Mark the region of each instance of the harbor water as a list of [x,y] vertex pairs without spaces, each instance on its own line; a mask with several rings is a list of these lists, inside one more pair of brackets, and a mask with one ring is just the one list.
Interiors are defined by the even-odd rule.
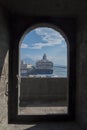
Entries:
[[67,77],[67,67],[58,66],[54,66],[53,69],[53,75],[57,75],[59,77]]
[[53,74],[41,74],[33,75],[29,75],[29,77],[51,77],[49,78],[53,77],[55,78],[58,77],[67,77],[67,67],[63,66],[54,66],[53,69]]

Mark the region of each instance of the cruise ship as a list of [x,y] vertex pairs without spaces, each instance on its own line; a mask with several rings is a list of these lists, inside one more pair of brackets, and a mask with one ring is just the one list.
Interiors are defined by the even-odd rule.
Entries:
[[53,62],[49,61],[47,58],[46,54],[44,54],[42,59],[36,62],[36,64],[34,67],[33,65],[24,63],[24,61],[21,61],[20,72],[21,72],[21,76],[28,76],[32,75],[45,74],[53,74]]
[[35,67],[36,74],[52,74],[53,72],[53,62],[49,61],[47,58],[46,54],[44,54],[42,59],[36,62],[36,69]]

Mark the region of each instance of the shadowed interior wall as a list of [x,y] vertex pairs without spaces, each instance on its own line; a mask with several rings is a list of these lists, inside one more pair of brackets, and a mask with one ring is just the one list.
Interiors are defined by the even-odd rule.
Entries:
[[81,15],[80,17],[79,15],[78,22],[77,30],[78,28],[77,37],[77,44],[78,42],[77,46],[78,50],[77,48],[77,68],[76,66],[77,70],[77,76],[76,81],[77,79],[76,92],[76,113],[78,121],[84,130],[86,130],[87,128],[87,15]]
[[20,90],[20,104],[22,105],[23,102],[28,102],[28,103],[33,101],[33,102],[37,101],[36,102],[40,101],[44,102],[48,102],[49,104],[49,101],[55,102],[55,101],[63,103],[62,102],[62,101],[66,101],[65,102],[67,106],[68,88],[67,79],[65,78],[57,78],[59,79],[53,78],[22,78],[21,81],[20,88],[19,92]]
[[5,95],[6,86],[8,82],[8,58],[9,42],[9,37],[8,24],[7,15],[5,11],[3,10],[5,9],[0,8],[0,129],[4,129],[7,125],[7,120],[6,122],[7,118],[6,119],[7,115],[7,99]]

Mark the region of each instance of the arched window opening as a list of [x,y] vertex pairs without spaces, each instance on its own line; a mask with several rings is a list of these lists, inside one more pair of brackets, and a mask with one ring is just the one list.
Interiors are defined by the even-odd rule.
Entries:
[[57,17],[37,17],[33,16],[35,17],[16,17],[16,25],[14,19],[12,20],[11,29],[10,51],[9,52],[9,69],[8,100],[8,121],[9,123],[26,124],[35,123],[39,121],[55,121],[74,120],[75,118],[75,102],[76,72],[76,20],[75,18],[67,17],[61,17],[63,18]]
[[[60,32],[63,32],[57,29],[57,28],[50,25],[46,25],[42,26],[43,25],[39,25],[29,29],[24,35],[20,41],[19,48],[19,75],[21,79],[21,82],[19,86],[19,115],[23,114],[25,115],[27,114],[32,115],[30,114],[36,115],[55,114],[67,114],[68,112],[68,94],[67,96],[68,90],[68,59],[67,55],[68,55],[67,51],[68,53],[67,45],[68,47],[67,39],[65,39],[65,35],[61,35],[64,34]],[[32,107],[32,112],[31,110]]]
[[20,65],[19,70],[20,68],[20,73],[21,77],[55,77],[67,77],[67,44],[65,39],[61,34],[60,32],[51,27],[36,27],[27,33],[23,38],[20,44],[20,60],[19,58]]

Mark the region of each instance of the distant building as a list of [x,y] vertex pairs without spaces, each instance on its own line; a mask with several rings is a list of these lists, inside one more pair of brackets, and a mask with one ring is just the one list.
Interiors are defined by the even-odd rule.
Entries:
[[26,64],[22,59],[21,64],[20,70],[21,72],[21,76],[27,76],[32,73],[33,68],[34,69],[33,65],[30,64]]

